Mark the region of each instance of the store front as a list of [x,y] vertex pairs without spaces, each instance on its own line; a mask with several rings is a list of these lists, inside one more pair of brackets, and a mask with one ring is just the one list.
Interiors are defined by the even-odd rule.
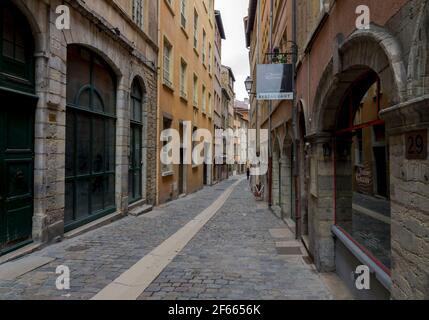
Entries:
[[377,265],[388,275],[391,267],[390,246],[390,202],[388,141],[386,139],[385,126],[384,121],[379,118],[379,112],[386,107],[382,94],[383,90],[379,78],[375,72],[368,70],[355,81],[346,95],[338,115],[334,146],[335,170],[335,225]]

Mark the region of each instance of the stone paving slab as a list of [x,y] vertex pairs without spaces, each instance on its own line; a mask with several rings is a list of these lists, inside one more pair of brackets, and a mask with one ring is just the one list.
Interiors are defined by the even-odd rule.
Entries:
[[[132,266],[191,220],[218,198],[225,190],[237,180],[229,180],[218,184],[215,189],[208,187],[190,196],[164,205],[160,208],[155,208],[153,212],[147,216],[128,217],[101,228],[72,239],[45,248],[32,254],[33,257],[50,257],[56,260],[21,276],[14,280],[0,280],[0,300],[23,299],[50,299],[54,300],[79,299],[90,299],[103,288],[108,285]],[[55,284],[58,275],[55,274],[56,268],[61,265],[69,266],[71,274],[71,289],[67,291],[58,291]]]
[[318,273],[314,271],[314,266],[308,265],[300,256],[281,256],[277,254],[276,245],[279,240],[294,242],[292,234],[286,231],[286,226],[266,208],[262,209],[258,206],[251,193],[246,182],[242,182],[235,190],[230,198],[216,215],[169,265],[160,275],[145,291],[138,299],[145,300],[186,300],[207,299],[211,300],[224,299],[266,300],[303,299],[333,299],[331,294]]

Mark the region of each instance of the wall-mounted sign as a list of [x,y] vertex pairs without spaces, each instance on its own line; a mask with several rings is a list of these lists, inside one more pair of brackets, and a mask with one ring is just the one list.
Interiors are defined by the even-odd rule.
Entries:
[[261,64],[257,66],[257,100],[293,100],[294,96],[293,89],[293,69],[292,64]]
[[428,133],[427,129],[418,131],[410,132],[406,134],[406,158],[409,160],[426,160],[428,156],[428,150],[427,146],[428,138]]

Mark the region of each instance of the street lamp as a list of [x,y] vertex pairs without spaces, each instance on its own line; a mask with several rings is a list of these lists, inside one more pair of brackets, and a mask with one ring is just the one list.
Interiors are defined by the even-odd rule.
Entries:
[[249,95],[251,94],[252,89],[253,85],[253,81],[251,77],[249,75],[245,81],[245,87]]

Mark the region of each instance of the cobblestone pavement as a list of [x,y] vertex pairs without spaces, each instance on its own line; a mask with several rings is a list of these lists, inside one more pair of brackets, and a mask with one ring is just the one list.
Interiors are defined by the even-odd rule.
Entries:
[[332,299],[332,296],[318,274],[311,265],[306,264],[301,256],[293,256],[279,255],[275,246],[294,242],[291,236],[284,238],[274,238],[270,230],[274,229],[285,228],[284,223],[279,220],[261,203],[257,203],[250,192],[247,182],[243,181],[235,190],[230,198],[216,215],[199,233],[146,290],[141,296],[141,300],[176,299],[242,299],[246,300],[265,299],[275,300],[294,299]]
[[[13,281],[0,280],[0,300],[9,299],[89,299],[127,270],[143,257],[176,232],[219,197],[228,188],[237,180],[228,180],[213,187],[209,187],[187,197],[154,209],[151,213],[138,217],[127,217],[121,220],[73,239],[47,247],[32,255],[55,258],[56,260]],[[57,291],[55,283],[57,278],[56,268],[61,265],[69,266],[71,273],[71,291]]]
[[[283,256],[277,254],[276,243],[290,241],[292,237],[286,238],[274,238],[271,229],[285,228],[284,223],[279,220],[261,203],[256,202],[250,192],[246,180],[238,185],[222,208],[147,289],[139,298],[144,300],[149,299],[332,299],[331,294],[311,265],[306,264],[301,256]],[[131,267],[216,200],[235,180],[229,180],[158,208],[146,215],[139,217],[128,217],[109,225],[78,237],[45,248],[32,255],[55,258],[56,260],[13,281],[0,281],[0,299],[89,299]],[[71,290],[65,292],[56,290],[55,283],[57,277],[55,271],[58,265],[67,265],[71,271]]]

